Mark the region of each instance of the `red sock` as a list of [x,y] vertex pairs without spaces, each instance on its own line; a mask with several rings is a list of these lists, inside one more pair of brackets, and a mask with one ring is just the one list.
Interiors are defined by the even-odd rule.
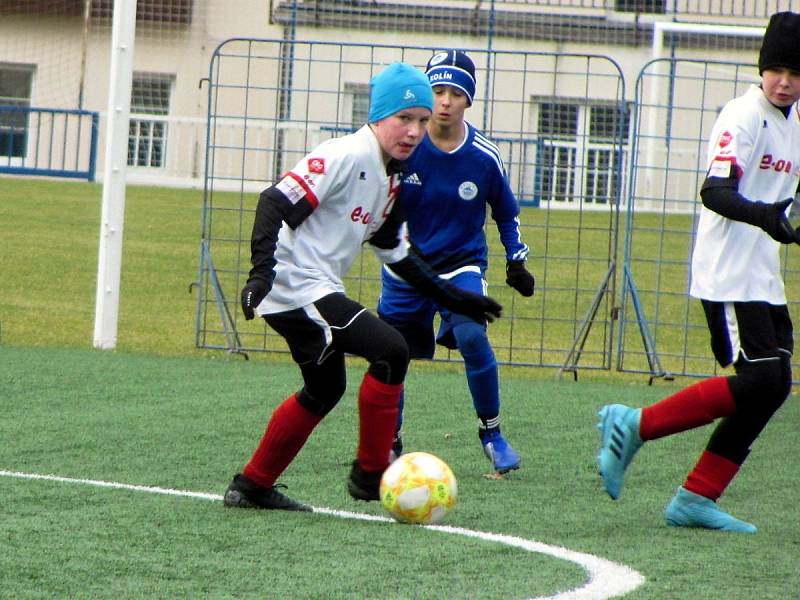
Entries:
[[260,486],[271,487],[299,452],[315,427],[323,418],[306,410],[297,400],[296,395],[292,395],[276,408],[269,421],[264,434],[254,454],[243,470],[243,474]]
[[737,473],[741,466],[725,458],[706,450],[702,454],[694,468],[688,476],[683,486],[686,490],[715,501],[719,498]]
[[642,410],[639,433],[642,440],[652,440],[707,424],[718,418],[730,415],[736,412],[736,406],[726,377],[720,376],[698,382]]
[[403,384],[390,385],[379,381],[367,373],[364,377],[359,392],[358,402],[359,410],[359,442],[357,452],[357,459],[359,464],[364,471],[373,472],[383,471],[388,465],[389,455],[393,440],[397,421],[399,397],[403,389]]

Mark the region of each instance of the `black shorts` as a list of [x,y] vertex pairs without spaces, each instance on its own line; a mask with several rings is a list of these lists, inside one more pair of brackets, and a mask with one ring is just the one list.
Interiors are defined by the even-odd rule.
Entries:
[[735,363],[741,356],[749,360],[779,357],[786,354],[791,355],[793,351],[793,325],[786,305],[774,305],[764,302],[718,302],[701,300],[711,335],[711,348],[718,363],[723,367],[727,367]]
[[301,367],[305,365],[320,365],[332,354],[350,354],[364,358],[372,365],[377,362],[383,363],[388,371],[385,375],[390,383],[402,382],[408,365],[408,348],[400,333],[357,302],[340,293],[333,293],[299,309],[263,316],[268,324],[286,340],[293,358]]
[[324,297],[309,305],[289,311],[264,315],[266,322],[285,339],[295,362],[301,365],[312,363],[321,364],[334,348],[334,333],[345,329],[362,313],[366,312],[366,308],[342,294],[335,293]]

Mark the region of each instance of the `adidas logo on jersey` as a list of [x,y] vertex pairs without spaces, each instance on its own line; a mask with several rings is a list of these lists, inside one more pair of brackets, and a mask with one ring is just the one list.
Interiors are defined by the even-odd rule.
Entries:
[[415,185],[422,185],[421,181],[416,173],[417,172],[414,172],[406,177],[404,180],[405,183]]

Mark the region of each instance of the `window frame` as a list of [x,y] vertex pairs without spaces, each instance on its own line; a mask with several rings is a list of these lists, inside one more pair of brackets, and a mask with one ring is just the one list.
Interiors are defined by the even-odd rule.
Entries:
[[[128,148],[127,165],[132,168],[163,169],[167,168],[167,153],[169,129],[168,118],[171,110],[175,84],[174,74],[135,72],[132,79],[131,114],[129,121]],[[137,92],[137,85],[152,85],[158,83],[161,88],[158,96],[166,102],[148,106],[143,104],[134,105]]]
[[20,87],[18,95],[13,95],[5,92],[12,91],[0,89],[0,105],[13,107],[13,109],[0,114],[0,158],[15,164],[24,160],[27,155],[28,138],[30,125],[30,114],[26,109],[31,109],[36,71],[36,65],[23,63],[0,62],[0,74],[13,72],[27,74],[27,81]]

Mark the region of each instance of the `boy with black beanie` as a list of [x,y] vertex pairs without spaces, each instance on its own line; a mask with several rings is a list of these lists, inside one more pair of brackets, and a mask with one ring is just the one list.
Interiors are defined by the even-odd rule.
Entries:
[[756,527],[721,510],[716,503],[748,457],[752,444],[791,391],[792,378],[793,326],[787,307],[779,256],[783,244],[800,243],[797,231],[788,222],[786,211],[797,188],[800,163],[800,117],[797,101],[800,96],[800,13],[783,12],[772,15],[764,36],[758,64],[762,84],[751,86],[746,93],[725,105],[713,128],[708,150],[707,175],[699,193],[703,201],[692,258],[690,295],[701,300],[711,335],[711,349],[720,367],[733,367],[735,374],[705,379],[641,410],[618,404],[604,406],[599,412],[600,448],[597,460],[604,487],[613,500],[619,498],[627,466],[643,443],[718,421],[717,425],[697,463],[666,508],[666,525],[755,534]]

